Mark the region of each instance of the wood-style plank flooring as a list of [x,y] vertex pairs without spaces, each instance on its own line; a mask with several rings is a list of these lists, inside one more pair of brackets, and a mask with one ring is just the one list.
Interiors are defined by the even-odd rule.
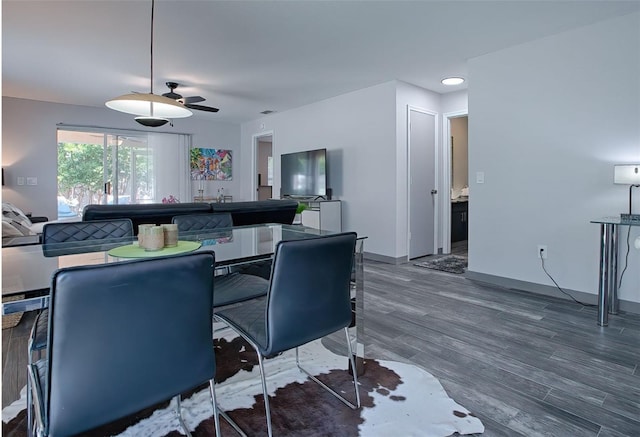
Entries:
[[[365,267],[365,309],[366,355],[375,358],[390,359],[419,365],[437,377],[452,398],[478,416],[486,426],[485,436],[622,437],[640,436],[640,315],[630,313],[610,316],[607,329],[596,326],[596,308],[583,306],[561,298],[547,297],[473,282],[460,275],[445,273],[414,266],[412,262],[396,266],[366,260]],[[26,342],[32,316],[27,314],[19,326],[2,331],[3,372],[2,405],[6,406],[18,397],[18,390],[25,384]]]

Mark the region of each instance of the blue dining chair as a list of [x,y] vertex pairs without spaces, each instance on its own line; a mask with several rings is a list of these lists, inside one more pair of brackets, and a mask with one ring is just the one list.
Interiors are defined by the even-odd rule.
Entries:
[[[218,270],[224,272],[216,277],[216,292],[214,296],[214,308],[222,307],[257,297],[262,296],[266,294],[267,288],[261,280],[256,278],[254,275],[244,274],[247,269],[254,268],[254,264],[262,266],[271,261],[257,261],[243,266],[225,267]],[[172,223],[177,224],[179,232],[218,230],[221,228],[229,228],[233,226],[232,217],[231,213],[211,213],[209,214],[193,214],[176,216],[172,218]]]
[[214,384],[215,360],[211,334],[213,327],[213,281],[215,261],[215,253],[206,251],[184,255],[60,269],[52,276],[47,337],[49,346],[48,357],[28,365],[35,408],[37,436],[63,436],[80,434],[174,397],[178,422],[186,433],[190,435],[181,413],[180,393],[191,390],[208,380],[216,434],[220,435],[219,413],[226,417],[217,407]]
[[355,403],[348,400],[314,376],[300,365],[298,347],[337,331],[343,328],[346,335],[348,354],[351,369],[356,369],[348,331],[352,319],[351,312],[350,285],[356,233],[343,233],[302,240],[281,241],[276,246],[270,280],[264,280],[267,296],[251,299],[216,311],[215,315],[250,343],[257,352],[262,383],[268,434],[272,437],[272,427],[268,393],[263,361],[267,357],[274,357],[282,352],[295,348],[297,367],[314,381],[352,409],[360,408],[360,399],[356,372],[352,371],[355,394]]
[[[134,235],[133,225],[131,219],[114,219],[110,220],[84,221],[80,222],[58,222],[45,224],[43,228],[42,243],[43,256],[48,257],[54,257],[58,256],[108,250],[116,246],[130,243]],[[42,353],[47,347],[48,310],[45,308],[37,315],[32,328],[28,343],[28,364],[33,363],[35,353],[40,358]],[[33,422],[30,383],[28,379],[27,384],[27,412],[28,434],[31,435]]]
[[198,214],[180,215],[172,217],[172,223],[177,224],[179,232],[183,232],[199,230],[206,230],[232,227],[233,225],[232,217],[230,213],[211,213],[207,214]]
[[[70,222],[48,223],[43,228],[43,253],[45,257],[50,257],[106,250],[119,245],[131,243],[134,235],[133,226],[130,219],[116,219],[114,220],[107,220],[80,222]],[[48,312],[45,308],[36,318],[33,329],[29,346],[29,362],[32,362],[32,353],[46,349],[46,332],[48,320]]]
[[43,227],[42,246],[44,255],[49,257],[103,250],[108,250],[119,245],[131,243],[134,235],[133,225],[131,219],[113,219],[92,221],[48,223]]

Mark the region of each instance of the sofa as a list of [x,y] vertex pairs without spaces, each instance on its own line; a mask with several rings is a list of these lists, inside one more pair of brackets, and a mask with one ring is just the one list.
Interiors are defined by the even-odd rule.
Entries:
[[271,223],[292,224],[298,207],[298,202],[290,199],[284,199],[280,200],[273,200],[251,201],[220,203],[211,203],[212,212],[217,213],[230,213],[234,226],[240,226],[267,223]]
[[171,223],[174,216],[185,215],[227,212],[231,214],[234,226],[268,223],[276,223],[289,224],[293,222],[298,204],[296,200],[285,199],[279,200],[248,201],[225,203],[198,203],[136,204],[101,205],[88,205],[83,208],[82,221],[128,218],[132,220],[136,235],[140,224],[152,223],[157,225]]
[[[51,223],[47,216],[35,217],[29,214],[25,214],[21,209],[12,204],[4,201],[2,205],[3,220],[2,225],[2,247],[38,244],[41,242],[42,230],[45,224]],[[79,221],[79,216],[75,218]],[[53,220],[57,222],[62,220]]]

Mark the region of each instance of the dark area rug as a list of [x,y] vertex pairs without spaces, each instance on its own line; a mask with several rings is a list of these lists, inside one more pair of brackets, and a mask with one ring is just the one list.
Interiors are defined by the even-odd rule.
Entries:
[[463,274],[466,270],[467,264],[467,260],[466,258],[454,255],[444,256],[445,257],[436,258],[425,261],[414,263],[415,266],[458,274]]

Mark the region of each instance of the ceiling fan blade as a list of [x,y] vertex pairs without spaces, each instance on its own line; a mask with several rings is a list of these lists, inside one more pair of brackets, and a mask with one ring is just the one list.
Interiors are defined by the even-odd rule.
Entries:
[[189,96],[191,97],[187,97],[181,98],[181,99],[184,104],[189,104],[201,102],[205,101],[205,98],[204,98],[200,96]]
[[170,92],[169,92],[162,94],[162,96],[176,100],[178,100],[182,98],[183,97],[179,94],[172,91]]
[[185,103],[184,106],[190,109],[199,110],[209,112],[218,112],[219,110],[218,108],[210,107],[202,105],[189,104]]

